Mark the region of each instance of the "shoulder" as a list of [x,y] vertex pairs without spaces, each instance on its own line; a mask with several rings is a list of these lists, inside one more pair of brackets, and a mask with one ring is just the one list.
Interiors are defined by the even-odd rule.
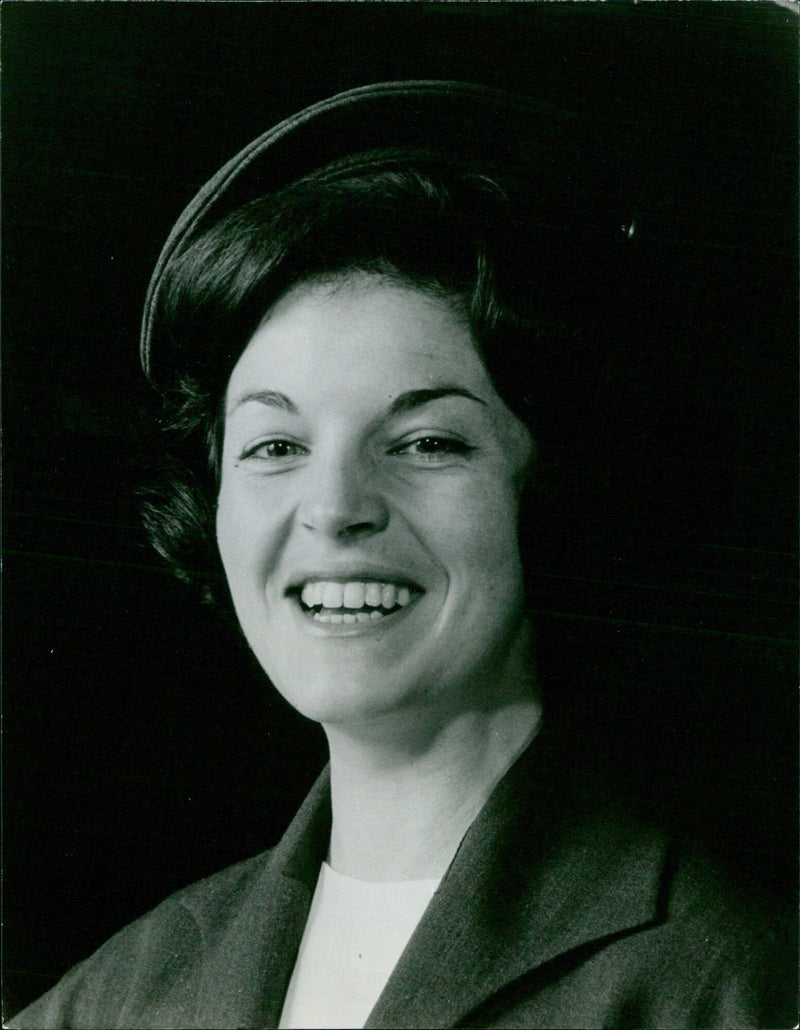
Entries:
[[[272,850],[234,865],[178,891],[112,937],[92,955],[69,971],[53,989],[13,1018],[8,1025],[23,1030],[30,1028],[100,1026],[128,1026],[128,1013],[142,1011],[144,1005],[157,1013],[162,998],[169,1011],[190,1011],[195,1002],[204,954],[214,936],[231,923],[270,867]],[[112,1012],[117,1023],[107,1022]],[[164,1026],[177,1024],[164,1021]]]
[[706,844],[683,833],[625,821],[623,825],[634,853],[656,833],[664,841],[664,857],[654,918],[608,949],[613,960],[607,972],[611,980],[616,961],[629,1016],[635,1015],[639,1025],[717,1027],[788,1027],[797,1021],[797,909],[793,891],[785,891],[709,849]]
[[[585,910],[607,929],[607,913],[614,910],[636,916],[623,931],[621,923],[613,936],[597,939],[583,969],[597,971],[593,992],[602,984],[612,1000],[603,1025],[614,1025],[614,1019],[642,1026],[766,1027],[788,1026],[797,1021],[797,891],[783,887],[732,861],[675,821],[667,819],[596,780],[588,785],[579,777],[578,801],[565,805],[562,827],[558,837],[568,856],[563,861]],[[590,869],[591,876],[579,876],[579,869]],[[642,905],[638,910],[631,904],[637,896]]]
[[[659,940],[697,972],[701,967],[736,970],[739,974],[746,968],[759,968],[771,954],[775,973],[796,952],[797,890],[788,890],[709,845],[701,836],[614,797],[611,802],[597,806],[588,822],[595,834],[613,842],[609,854],[619,853],[619,868],[624,870],[626,861],[644,859],[659,873],[653,884],[658,889],[651,929],[651,942]],[[615,875],[609,876],[609,890],[614,891]]]
[[669,894],[665,901],[665,925],[679,929],[687,961],[694,955],[694,963],[706,971],[703,988],[698,994],[699,1005],[714,1003],[712,995],[738,994],[740,1003],[752,1003],[756,996],[765,999],[788,992],[796,1005],[797,899],[795,890],[779,890],[777,886],[710,853],[703,847],[680,841],[675,847]]
[[115,953],[130,955],[146,955],[156,952],[169,954],[183,947],[190,947],[195,939],[204,943],[216,927],[234,918],[253,891],[261,884],[271,862],[273,851],[269,850],[225,869],[175,892],[153,909],[115,935],[87,961],[92,962],[101,957],[106,961]]

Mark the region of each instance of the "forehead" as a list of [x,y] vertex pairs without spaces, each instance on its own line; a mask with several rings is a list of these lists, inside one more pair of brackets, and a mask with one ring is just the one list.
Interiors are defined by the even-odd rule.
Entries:
[[361,276],[328,282],[314,282],[296,287],[277,302],[254,334],[232,372],[228,390],[229,400],[241,390],[258,386],[307,392],[317,388],[394,393],[403,389],[423,387],[445,378],[465,387],[493,391],[466,319],[454,300],[375,276]]

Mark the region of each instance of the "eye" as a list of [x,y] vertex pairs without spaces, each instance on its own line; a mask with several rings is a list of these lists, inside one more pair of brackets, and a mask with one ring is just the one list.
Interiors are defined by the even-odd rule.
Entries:
[[302,445],[286,439],[272,439],[270,440],[262,441],[246,449],[241,456],[242,459],[252,458],[270,461],[279,461],[294,458],[308,453],[307,449]]
[[433,462],[441,461],[456,456],[464,456],[475,449],[463,441],[455,438],[442,436],[426,435],[412,440],[395,447],[390,451],[391,454],[408,456],[422,461]]

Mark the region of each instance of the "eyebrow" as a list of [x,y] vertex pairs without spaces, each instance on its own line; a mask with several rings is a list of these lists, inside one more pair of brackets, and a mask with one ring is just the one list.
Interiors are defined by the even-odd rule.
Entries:
[[279,391],[267,390],[260,390],[243,394],[227,407],[227,415],[246,403],[255,402],[282,410],[294,415],[299,415],[299,409],[289,397]]
[[486,406],[486,402],[466,389],[452,385],[443,385],[434,388],[414,390],[406,392],[400,395],[392,402],[387,413],[388,417],[407,412],[443,397],[456,396],[465,398]]
[[[452,396],[462,397],[486,406],[486,402],[466,389],[452,385],[443,385],[438,387],[408,391],[398,396],[391,404],[387,413],[388,418],[405,413],[439,399]],[[228,408],[227,415],[248,402],[255,402],[282,410],[294,415],[300,415],[299,409],[289,397],[279,391],[267,390],[260,390],[246,393],[236,399]]]

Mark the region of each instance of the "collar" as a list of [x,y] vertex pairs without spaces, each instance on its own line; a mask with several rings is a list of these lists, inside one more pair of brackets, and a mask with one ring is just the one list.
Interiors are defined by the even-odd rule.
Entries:
[[327,765],[319,776],[274,853],[274,861],[284,877],[300,883],[312,894],[315,889],[321,865],[326,857],[329,845],[332,822],[330,781],[330,769]]

